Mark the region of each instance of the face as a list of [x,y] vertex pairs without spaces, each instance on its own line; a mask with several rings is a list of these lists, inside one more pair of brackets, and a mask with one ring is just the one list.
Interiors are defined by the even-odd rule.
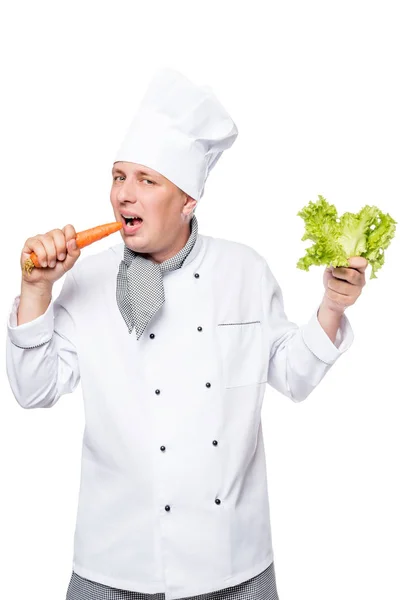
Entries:
[[[117,162],[113,164],[112,175],[113,180],[110,197],[116,220],[124,224],[121,234],[126,245],[133,250],[147,255],[157,262],[161,262],[174,255],[185,245],[190,233],[190,221],[196,202],[170,181],[159,173],[149,168],[139,164],[128,162]],[[123,217],[140,217],[132,222]]]

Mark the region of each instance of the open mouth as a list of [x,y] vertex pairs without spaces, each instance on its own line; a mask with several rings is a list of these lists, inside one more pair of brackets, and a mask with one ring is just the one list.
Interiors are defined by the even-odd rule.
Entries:
[[142,218],[138,217],[133,217],[121,215],[123,219],[124,226],[124,230],[127,234],[131,234],[136,232],[141,226],[143,222]]
[[127,217],[123,216],[124,222],[125,220],[126,225],[131,226],[133,226],[138,223],[142,223],[144,221],[139,217]]

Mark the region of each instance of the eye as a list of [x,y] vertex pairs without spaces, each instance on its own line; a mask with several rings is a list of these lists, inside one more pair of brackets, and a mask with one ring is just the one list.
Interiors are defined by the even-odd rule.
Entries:
[[145,181],[151,184],[154,184],[154,182],[148,179],[144,179],[143,181]]
[[121,175],[116,175],[118,176],[114,176],[113,179],[115,181],[119,178],[123,178],[123,176]]

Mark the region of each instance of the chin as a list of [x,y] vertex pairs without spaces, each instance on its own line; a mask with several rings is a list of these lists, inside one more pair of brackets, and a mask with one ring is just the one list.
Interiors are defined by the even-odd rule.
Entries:
[[134,237],[135,236],[124,236],[124,241],[127,247],[136,252],[145,253],[146,251],[146,244],[144,241]]

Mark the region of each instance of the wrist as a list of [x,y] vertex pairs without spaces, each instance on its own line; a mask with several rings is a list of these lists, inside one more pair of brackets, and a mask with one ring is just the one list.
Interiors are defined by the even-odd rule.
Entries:
[[340,327],[344,312],[343,310],[333,308],[330,305],[323,301],[320,306],[317,312],[317,319],[325,332],[333,343],[335,343],[338,331]]
[[337,316],[335,317],[341,318],[345,311],[345,307],[339,305],[328,298],[324,297],[320,305],[318,310],[323,312],[323,313],[332,317]]
[[19,305],[17,315],[17,324],[18,326],[34,320],[46,312],[52,300],[52,285],[34,284],[23,282],[21,285],[21,292]]
[[317,318],[320,323],[325,329],[328,328],[337,330],[341,323],[344,311],[339,311],[334,309],[322,302],[317,312]]
[[21,296],[25,296],[33,298],[44,298],[51,297],[52,293],[52,284],[46,283],[30,283],[25,280],[22,280],[21,285]]

